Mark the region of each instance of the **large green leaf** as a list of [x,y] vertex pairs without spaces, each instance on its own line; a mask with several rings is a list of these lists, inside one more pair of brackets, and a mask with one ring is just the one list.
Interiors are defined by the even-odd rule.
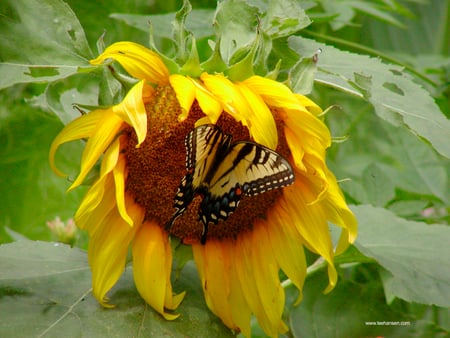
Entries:
[[411,322],[405,313],[401,313],[389,307],[385,302],[383,292],[377,281],[361,284],[341,279],[331,293],[324,295],[323,290],[326,286],[327,281],[324,275],[318,274],[307,279],[304,289],[304,298],[298,307],[294,307],[291,311],[289,320],[293,336],[298,337],[318,338],[325,337],[389,337],[399,336],[406,337],[418,331]]
[[316,82],[325,85],[329,86],[364,99],[373,105],[378,116],[394,125],[406,127],[415,134],[428,140],[437,151],[450,159],[450,121],[442,113],[428,92],[414,81],[400,66],[384,63],[377,59],[364,55],[360,55],[339,50],[331,46],[322,44],[315,41],[299,37],[291,37],[289,41],[290,47],[301,55],[313,55],[316,50],[321,49],[316,76]]
[[410,301],[426,304],[432,304],[445,307],[450,307],[450,271],[448,267],[450,256],[450,227],[441,225],[428,225],[424,223],[409,221],[397,217],[392,213],[384,209],[367,206],[357,206],[352,208],[359,221],[359,233],[355,245],[363,254],[376,260],[386,271],[383,275],[385,283],[386,294],[391,297],[395,296]]
[[[173,32],[173,23],[175,19],[175,13],[148,15],[113,13],[109,17],[123,22],[130,26],[138,29],[148,34],[150,25],[151,24],[155,30],[153,32],[156,37],[161,37],[169,39],[173,37],[172,30]],[[186,29],[192,32],[197,39],[213,35],[214,34],[213,23],[214,10],[204,9],[193,9],[186,18]]]
[[[407,29],[386,25],[381,22],[373,20],[367,22],[368,26],[368,32],[363,32],[372,36],[371,42],[377,50],[390,51],[394,51],[404,56],[407,53],[412,56],[416,56],[421,54],[430,56],[436,54],[448,55],[450,47],[449,41],[450,23],[450,19],[449,15],[450,5],[450,1],[432,0],[419,2],[411,1],[405,1],[404,5],[411,11],[414,16],[412,20],[408,20],[407,25]],[[381,36],[385,38],[378,38]]]
[[185,265],[180,279],[173,284],[178,293],[187,289],[187,295],[177,311],[181,316],[173,321],[167,321],[145,304],[134,287],[131,268],[127,268],[120,281],[110,293],[111,302],[117,306],[112,309],[103,309],[91,295],[91,276],[85,252],[58,243],[23,241],[0,246],[0,311],[1,315],[0,330],[0,337],[15,337],[19,335],[25,337],[60,337],[63,332],[65,337],[131,337],[232,337],[231,331],[227,328],[207,309],[195,268],[192,264]]
[[[2,143],[0,150],[0,191],[6,192],[0,196],[0,242],[8,241],[10,236],[3,232],[3,225],[34,239],[50,239],[50,233],[45,223],[59,216],[64,221],[73,216],[78,205],[84,189],[82,188],[70,193],[65,192],[70,184],[69,180],[56,176],[49,166],[48,155],[49,148],[53,139],[63,126],[55,117],[51,117],[38,109],[32,109],[19,98],[28,94],[19,88],[12,88],[0,92],[0,100],[5,104],[0,106],[0,139]],[[73,142],[63,146],[64,150],[57,153],[57,166],[64,172],[70,175],[71,180],[76,175],[81,155],[81,142]]]
[[59,0],[10,0],[9,7],[3,6],[5,12],[0,14],[0,89],[19,83],[48,81],[63,78],[78,71],[79,67],[89,66],[88,60],[92,57],[84,32],[76,16],[67,4]]

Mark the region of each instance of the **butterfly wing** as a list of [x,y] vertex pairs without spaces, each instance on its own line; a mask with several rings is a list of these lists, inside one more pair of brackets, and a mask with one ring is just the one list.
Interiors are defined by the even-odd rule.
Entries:
[[271,190],[287,186],[294,182],[294,173],[292,168],[286,159],[279,154],[261,145],[250,142],[237,142],[232,145],[217,167],[209,183],[208,192],[204,198],[200,207],[200,216],[204,225],[210,222],[216,223],[220,220],[225,220],[237,208],[242,194],[253,196]]
[[171,227],[176,218],[183,214],[186,209],[193,199],[196,193],[200,190],[207,190],[207,181],[213,172],[215,167],[221,158],[216,155],[226,153],[228,147],[231,141],[231,137],[223,134],[219,128],[213,125],[203,125],[191,130],[185,138],[186,158],[186,167],[187,173],[181,181],[175,196],[174,205],[176,210],[169,222],[165,225],[167,230]]
[[213,173],[218,162],[220,162],[221,155],[227,152],[231,139],[230,135],[224,135],[219,128],[213,125],[202,125],[190,131],[185,140],[186,152],[186,170],[193,173],[193,183],[194,189],[197,189],[203,185],[207,184],[210,177]]

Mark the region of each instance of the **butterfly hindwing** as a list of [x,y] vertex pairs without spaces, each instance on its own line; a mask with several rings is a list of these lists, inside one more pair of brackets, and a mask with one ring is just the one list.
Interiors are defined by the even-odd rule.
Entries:
[[243,194],[252,196],[292,184],[294,180],[294,174],[289,162],[279,154],[266,147],[252,142],[242,141],[231,144],[231,136],[223,134],[219,128],[213,125],[205,125],[192,129],[185,138],[186,154],[186,167],[187,173],[183,178],[176,193],[174,206],[176,210],[171,219],[165,227],[169,230],[175,219],[183,213],[191,202],[197,193],[204,197],[200,205],[199,217],[204,227],[200,243],[205,244],[209,223],[217,224],[220,220],[226,220],[230,214],[235,211]]

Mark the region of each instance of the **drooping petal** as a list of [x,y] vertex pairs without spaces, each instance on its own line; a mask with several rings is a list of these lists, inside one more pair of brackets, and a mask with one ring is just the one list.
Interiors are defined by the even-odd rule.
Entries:
[[57,136],[53,141],[49,153],[49,160],[51,167],[54,172],[60,176],[64,177],[66,175],[57,169],[54,162],[55,155],[58,148],[63,144],[72,141],[84,138],[90,137],[94,132],[96,128],[99,121],[104,117],[108,110],[99,109],[93,111],[88,114],[83,115],[72,121],[64,127],[64,128]]
[[[102,214],[105,215],[111,210],[114,204],[114,199],[108,200],[104,194],[106,186],[108,185],[107,175],[112,172],[116,165],[118,160],[120,147],[120,137],[113,142],[113,143],[106,151],[101,164],[100,175],[96,182],[93,184],[85,195],[75,215],[77,226],[83,229],[91,222],[87,221],[95,214],[95,217],[93,221],[100,218]],[[111,186],[108,186],[107,192],[114,191],[114,186],[111,182]],[[101,203],[105,204],[100,209],[99,206]],[[104,208],[106,205],[106,211]]]
[[103,153],[111,144],[124,123],[121,118],[114,114],[112,110],[106,110],[104,115],[97,123],[95,130],[89,138],[82,155],[80,172],[78,176],[70,187],[69,191],[80,185]]
[[323,201],[326,197],[312,204],[309,202],[316,198],[317,193],[307,180],[302,179],[297,175],[293,188],[284,190],[284,198],[286,202],[284,206],[291,216],[294,224],[302,239],[302,242],[312,251],[322,256],[327,261],[328,265],[329,285],[326,290],[326,292],[330,291],[335,285],[337,281],[337,273],[335,269],[333,260],[334,254],[333,249],[333,245],[329,231],[328,219],[331,217],[329,210],[324,206]]
[[94,65],[99,65],[107,59],[111,58],[119,62],[130,75],[138,79],[143,79],[155,84],[168,84],[169,71],[159,56],[154,52],[137,43],[123,41],[115,43],[106,48],[104,52],[95,59],[91,60],[90,63]]
[[342,235],[347,245],[341,244],[336,248],[336,253],[339,253],[343,251],[349,243],[353,243],[355,241],[357,234],[357,222],[356,218],[347,205],[344,197],[337,183],[335,176],[327,169],[327,173],[329,185],[327,191],[327,197],[323,201],[324,207],[328,211],[329,219],[332,223],[341,227],[346,231]]
[[299,291],[299,295],[295,303],[296,306],[302,299],[302,290],[304,282],[306,278],[306,260],[301,237],[296,229],[291,216],[284,206],[286,202],[281,196],[279,203],[269,211],[268,218],[271,222],[269,232],[272,251],[279,266]]
[[[273,259],[266,263],[270,265],[267,273],[261,265],[263,260],[266,255],[260,256],[260,249],[257,254],[253,252],[255,249],[253,239],[253,233],[248,234],[244,234],[236,240],[235,251],[234,257],[237,258],[234,262],[236,269],[236,277],[239,281],[241,287],[247,304],[258,320],[259,324],[269,336],[276,336],[287,329],[281,319],[281,312],[278,318],[275,318],[279,312],[280,298],[281,296],[284,306],[284,294],[279,293],[282,292],[280,284],[278,279],[278,287],[274,283],[273,272],[274,270]],[[270,295],[262,295],[261,292],[268,292]],[[266,306],[273,307],[272,309],[267,309]],[[270,301],[269,297],[276,297]],[[264,279],[266,278],[268,273],[269,279]],[[268,283],[266,286],[261,283]],[[239,312],[239,309],[234,310]]]
[[[123,219],[116,208],[113,208],[91,234],[88,251],[88,257],[92,272],[92,276],[93,294],[103,306],[110,306],[107,302],[106,294],[117,281],[124,270],[127,256],[128,248],[137,231],[139,226],[130,227]],[[127,210],[135,225],[141,224],[144,218],[145,210],[135,203],[133,198],[127,196],[126,203]]]
[[193,245],[194,260],[196,261],[207,305],[214,313],[220,317],[224,324],[233,329],[238,330],[233,320],[230,307],[228,303],[228,299],[230,292],[230,277],[231,279],[230,260],[227,250],[229,246],[226,242],[222,242],[215,240],[211,240],[202,245]]
[[279,267],[274,254],[271,249],[271,245],[269,237],[269,231],[272,236],[270,229],[267,229],[267,224],[261,224],[265,221],[257,221],[252,232],[252,243],[253,251],[251,256],[251,260],[256,282],[256,288],[259,294],[262,307],[254,312],[261,326],[269,336],[278,336],[278,334],[286,332],[288,328],[282,320],[285,298],[284,290],[280,283],[279,276]]
[[143,98],[144,94],[148,97],[153,90],[150,86],[145,84],[145,81],[140,81],[131,88],[122,102],[112,108],[114,113],[129,125],[133,127],[136,133],[138,141],[137,148],[144,140],[147,133],[147,116]]
[[126,209],[125,202],[125,182],[127,174],[126,164],[124,156],[120,156],[116,166],[114,167],[113,171],[113,175],[115,184],[116,198],[117,208],[119,213],[122,218],[129,226],[134,226],[133,221],[129,215]]
[[177,308],[184,296],[184,292],[175,296],[172,293],[172,287],[170,279],[172,260],[171,248],[168,240],[168,236],[159,225],[149,222],[145,222],[141,227],[134,240],[132,249],[133,253],[133,273],[136,286],[140,294],[145,300],[150,305],[167,320],[172,320],[177,318],[180,314],[173,314],[166,311],[165,308],[173,310]]
[[230,272],[230,294],[228,299],[231,310],[232,319],[235,324],[240,330],[245,337],[251,337],[251,328],[250,324],[251,322],[252,310],[247,302],[245,297],[244,290],[241,285],[240,281],[237,277],[237,266],[242,258],[236,256],[236,252],[234,249],[234,243],[230,243],[230,247],[227,253],[231,257]]
[[99,225],[103,224],[104,218],[116,207],[114,185],[114,180],[112,174],[109,174],[98,179],[89,189],[85,195],[74,217],[75,222],[78,227],[83,230],[87,230],[90,235],[91,235],[95,232]]

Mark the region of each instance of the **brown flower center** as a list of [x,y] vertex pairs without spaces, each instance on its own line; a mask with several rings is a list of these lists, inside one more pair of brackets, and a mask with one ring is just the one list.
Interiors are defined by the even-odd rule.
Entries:
[[[125,149],[127,161],[128,173],[126,184],[126,191],[133,196],[136,202],[146,209],[145,219],[154,221],[164,227],[175,211],[174,204],[174,198],[181,180],[186,173],[185,165],[186,151],[184,143],[185,137],[194,126],[195,122],[204,115],[197,103],[194,103],[187,119],[180,123],[177,119],[181,111],[173,89],[169,86],[158,86],[151,101],[147,106],[148,129],[145,141],[136,149],[137,139],[134,131],[131,127],[127,129],[128,139],[128,144]],[[283,193],[281,189],[277,189],[253,197],[243,196],[237,209],[225,221],[209,225],[208,238],[234,238],[241,232],[251,230],[256,218],[264,218],[267,210],[275,203],[278,196]],[[202,224],[199,218],[199,208],[202,197],[197,195],[182,216],[176,219],[171,229],[172,234],[188,242],[196,242],[201,238]],[[224,112],[217,123],[225,134],[231,134],[234,141],[250,139],[248,129],[237,122]],[[277,151],[285,157],[290,158],[290,154],[282,129],[282,121],[277,118],[278,133],[281,137]]]

